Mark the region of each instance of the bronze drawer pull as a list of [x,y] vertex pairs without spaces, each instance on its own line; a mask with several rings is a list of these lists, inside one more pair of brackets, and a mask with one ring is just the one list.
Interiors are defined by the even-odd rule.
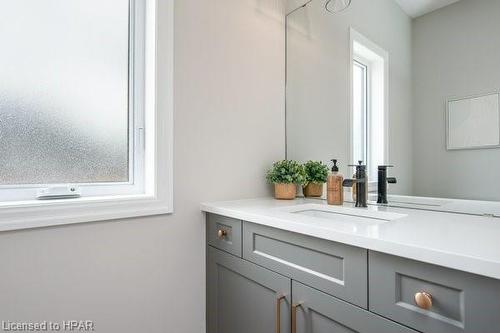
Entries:
[[419,292],[415,294],[415,302],[419,308],[426,310],[430,310],[433,304],[432,299],[432,295],[426,292]]
[[301,307],[302,305],[302,303],[292,304],[292,314],[291,312],[292,320],[292,328],[291,333],[297,333],[297,317],[296,319],[297,313],[297,308]]
[[226,230],[220,229],[219,229],[217,233],[218,238],[221,239],[225,238],[227,235],[228,234]]
[[284,295],[278,295],[276,301],[276,318],[275,333],[281,333],[281,302],[287,297]]

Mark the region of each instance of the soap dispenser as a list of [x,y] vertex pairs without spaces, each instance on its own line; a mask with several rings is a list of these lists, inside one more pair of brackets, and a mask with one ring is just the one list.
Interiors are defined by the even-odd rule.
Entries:
[[343,175],[339,173],[339,169],[337,165],[337,160],[333,158],[333,166],[328,176],[327,181],[327,203],[330,205],[342,205],[344,200],[343,199]]

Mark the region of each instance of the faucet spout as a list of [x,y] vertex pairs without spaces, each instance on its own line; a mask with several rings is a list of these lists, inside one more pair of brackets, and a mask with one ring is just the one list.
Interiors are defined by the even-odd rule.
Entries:
[[356,184],[359,183],[366,183],[366,178],[362,178],[364,179],[345,179],[343,182],[343,186],[346,187],[351,187]]

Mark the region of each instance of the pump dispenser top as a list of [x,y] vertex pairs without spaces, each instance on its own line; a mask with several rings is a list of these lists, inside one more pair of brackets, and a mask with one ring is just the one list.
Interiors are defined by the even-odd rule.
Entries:
[[338,160],[334,159],[330,160],[333,162],[332,171],[333,172],[338,172],[339,170],[338,165],[337,167]]

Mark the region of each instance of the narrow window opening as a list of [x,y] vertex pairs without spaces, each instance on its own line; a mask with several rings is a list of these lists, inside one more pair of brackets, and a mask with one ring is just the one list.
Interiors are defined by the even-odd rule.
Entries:
[[371,184],[377,181],[377,165],[387,164],[388,158],[388,53],[360,34],[351,29],[352,71],[352,102],[350,150],[351,162],[363,161],[367,166],[369,180]]

